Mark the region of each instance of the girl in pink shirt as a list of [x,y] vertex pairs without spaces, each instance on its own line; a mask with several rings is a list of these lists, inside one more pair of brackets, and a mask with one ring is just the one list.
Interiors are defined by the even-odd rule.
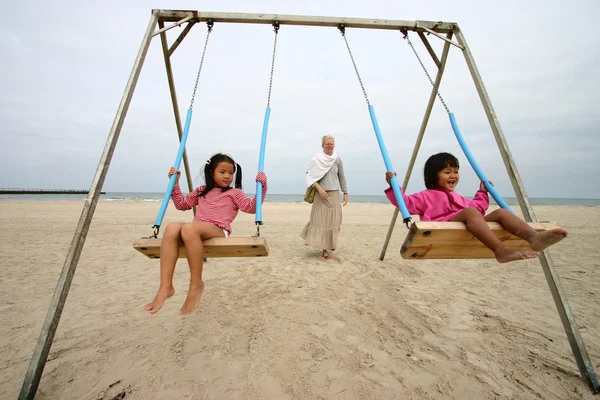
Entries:
[[[419,214],[421,221],[453,221],[464,222],[468,230],[487,247],[493,251],[498,262],[502,263],[519,260],[538,257],[539,252],[567,236],[567,231],[561,228],[551,230],[538,233],[526,223],[506,209],[498,209],[485,216],[489,203],[488,193],[482,181],[472,201],[454,192],[460,178],[458,159],[449,153],[439,153],[430,157],[427,161],[424,168],[424,175],[426,190],[410,195],[402,194],[404,200],[408,210],[412,214]],[[501,240],[497,238],[488,226],[486,222],[498,222],[510,233],[528,241],[533,251],[524,251],[508,248]],[[391,203],[398,207],[398,203],[391,187],[391,178],[394,172],[386,172],[386,180],[390,187],[384,191]]]
[[[160,284],[158,292],[153,301],[143,308],[153,314],[161,309],[165,301],[175,293],[173,285],[173,276],[179,253],[179,242],[184,243],[191,276],[189,291],[179,314],[189,314],[198,307],[204,286],[202,275],[204,253],[203,240],[215,237],[228,237],[232,231],[231,224],[240,210],[252,214],[256,213],[256,197],[250,200],[241,189],[242,177],[241,167],[229,155],[217,154],[207,160],[204,170],[206,184],[197,188],[186,196],[182,194],[179,184],[180,171],[171,168],[168,175],[178,174],[171,197],[177,210],[188,210],[197,205],[195,218],[189,223],[171,223],[167,225],[161,242],[160,275]],[[262,183],[262,197],[264,201],[267,191],[267,178],[263,172],[259,172],[255,180]],[[234,187],[230,186],[235,177]]]

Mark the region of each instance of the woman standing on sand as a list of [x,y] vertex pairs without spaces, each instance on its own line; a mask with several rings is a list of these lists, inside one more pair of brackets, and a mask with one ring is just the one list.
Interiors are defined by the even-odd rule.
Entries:
[[[309,164],[306,181],[307,188],[314,187],[318,193],[314,197],[309,221],[300,234],[307,245],[322,249],[322,257],[326,260],[330,258],[329,251],[334,251],[337,246],[337,240],[342,221],[342,212],[340,204],[344,206],[348,203],[348,195],[342,159],[334,152],[335,146],[335,140],[333,136],[327,135],[321,138],[323,151],[316,154],[311,160]],[[341,201],[339,191],[340,187],[344,195]]]

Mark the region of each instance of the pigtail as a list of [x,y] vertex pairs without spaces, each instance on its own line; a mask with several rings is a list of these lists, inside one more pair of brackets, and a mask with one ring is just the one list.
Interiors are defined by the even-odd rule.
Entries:
[[215,183],[213,175],[213,170],[214,166],[212,160],[213,159],[208,159],[205,164],[203,169],[205,184],[205,188],[198,195],[198,197],[203,197],[211,190],[215,187]]
[[242,169],[240,165],[236,163],[235,165],[236,167],[235,187],[235,188],[242,189]]

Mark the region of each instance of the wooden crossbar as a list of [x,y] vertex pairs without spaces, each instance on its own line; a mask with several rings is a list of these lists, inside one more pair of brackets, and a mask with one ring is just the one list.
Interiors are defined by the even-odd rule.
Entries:
[[[237,257],[259,257],[268,255],[268,246],[265,238],[258,237],[232,237],[228,238],[212,238],[203,241],[206,258]],[[156,259],[160,257],[160,249],[162,238],[152,238],[148,239],[139,239],[133,243],[133,247],[140,252],[150,258]],[[180,242],[179,253],[179,258],[185,258],[186,254],[185,247]]]
[[[495,258],[493,252],[485,246],[468,231],[465,224],[461,222],[440,222],[418,221],[412,225],[401,249],[401,256],[405,259],[472,259]],[[491,222],[487,224],[494,234],[509,247],[524,250],[531,250],[529,243],[509,233],[499,223]],[[546,222],[537,222],[528,224],[538,232],[558,228],[557,224]]]
[[446,33],[451,31],[458,25],[454,22],[432,21],[419,20],[415,21],[362,18],[334,17],[298,15],[253,13],[209,12],[203,12],[192,10],[165,10],[157,9],[152,11],[161,22],[180,22],[184,19],[191,17],[193,22],[200,22],[211,21],[216,24],[223,23],[266,24],[270,25],[277,22],[281,25],[333,27],[337,28],[341,24],[348,28],[356,28],[386,30],[399,30],[404,29],[415,31],[431,30],[437,33]]

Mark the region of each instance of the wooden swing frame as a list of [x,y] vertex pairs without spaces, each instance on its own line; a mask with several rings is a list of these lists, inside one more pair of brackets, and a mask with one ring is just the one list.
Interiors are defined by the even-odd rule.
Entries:
[[[526,194],[486,89],[469,48],[458,24],[453,22],[388,20],[274,14],[219,13],[182,10],[162,10],[154,9],[152,13],[99,162],[86,199],[55,290],[23,383],[19,399],[31,399],[35,397],[77,266],[124,121],[153,36],[160,36],[177,131],[181,141],[182,129],[170,58],[194,25],[200,22],[265,24],[316,26],[337,28],[342,25],[348,28],[379,29],[399,31],[404,30],[417,32],[439,70],[435,82],[411,159],[403,187],[406,188],[427,124],[446,63],[450,45],[459,48],[462,52],[476,87],[526,221],[535,223],[535,215]],[[597,394],[600,390],[599,381],[580,334],[578,327],[563,290],[548,251],[544,251],[539,258],[581,375],[593,392]],[[426,38],[426,32],[445,41],[441,59],[439,59]],[[165,32],[182,24],[187,24],[173,43],[169,47]],[[193,189],[187,156],[184,151],[183,160],[189,189]],[[397,216],[396,210],[380,258],[383,259]],[[173,23],[165,28],[165,22]],[[455,34],[457,42],[451,40]]]

